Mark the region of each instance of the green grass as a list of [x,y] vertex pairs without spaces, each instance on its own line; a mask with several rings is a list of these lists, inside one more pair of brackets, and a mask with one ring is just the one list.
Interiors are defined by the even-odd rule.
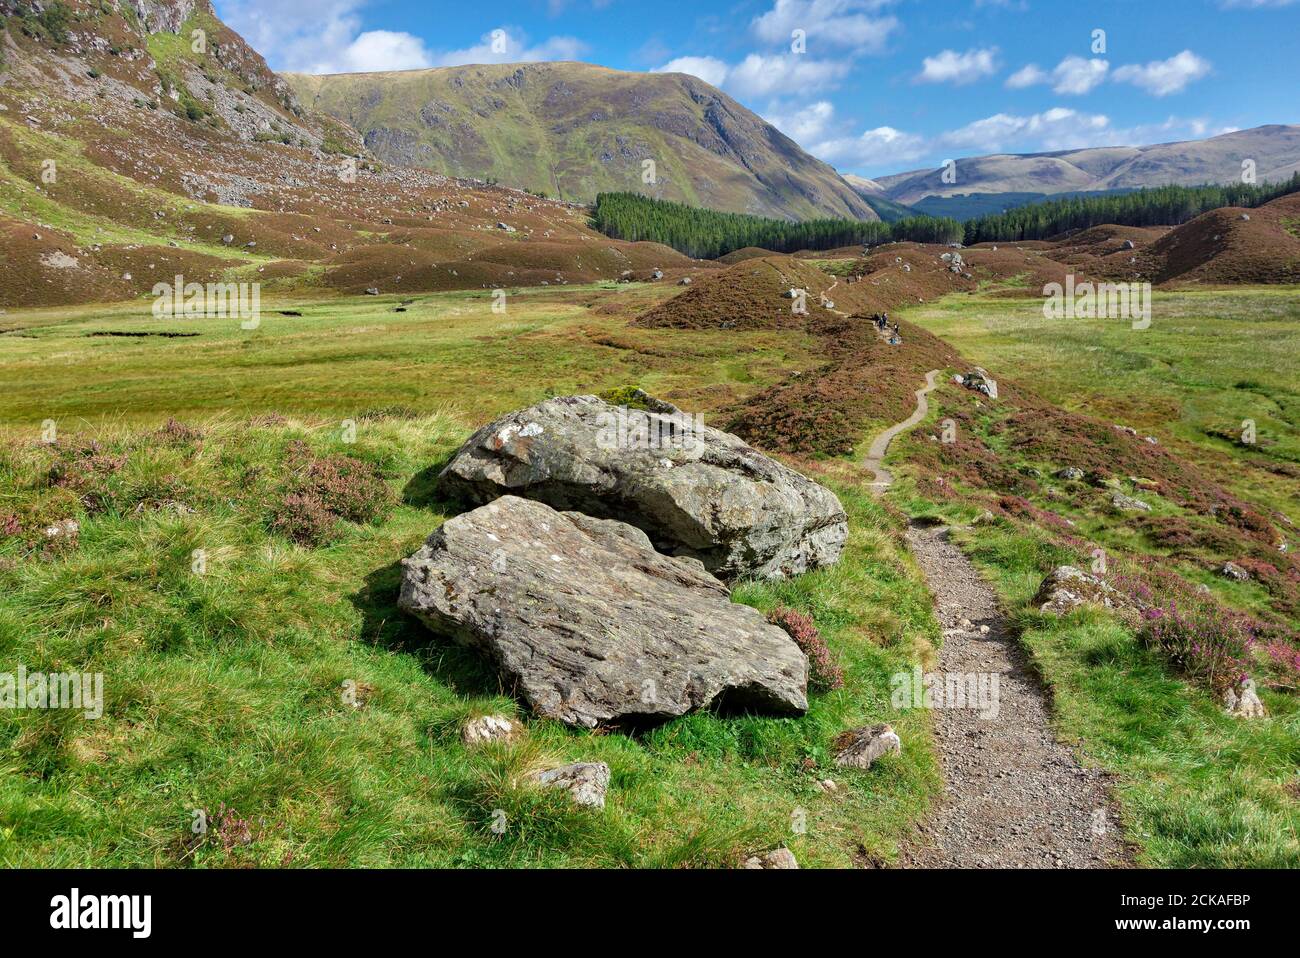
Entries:
[[[1300,707],[1294,693],[1260,689],[1271,717],[1250,722],[1227,717],[1209,692],[1182,678],[1117,619],[1098,609],[1057,620],[1027,607],[1046,573],[1061,563],[1086,567],[1089,557],[1032,524],[1001,519],[957,535],[956,540],[994,585],[1052,699],[1054,728],[1059,739],[1076,745],[1083,760],[1112,772],[1127,834],[1142,865],[1154,867],[1300,867]],[[1151,330],[1137,331],[1102,322],[1049,323],[1035,304],[994,299],[952,299],[907,311],[906,317],[951,341],[969,359],[1061,405],[1154,434],[1247,498],[1263,500],[1296,517],[1297,483],[1267,469],[1270,459],[1290,460],[1296,448],[1296,390],[1288,359],[1300,330],[1300,312],[1290,291],[1255,289],[1227,292],[1157,293]],[[1121,517],[1067,495],[1035,503],[1075,523],[1072,535],[1106,549],[1112,557],[1152,552]],[[892,502],[909,513],[969,524],[984,508],[959,482],[955,499],[938,504],[919,492],[902,443],[888,461],[901,478],[889,494]],[[1268,597],[1258,584],[1228,582],[1208,563],[1167,562],[1169,568],[1212,589],[1218,601],[1256,613],[1268,606]],[[1215,424],[1252,413],[1275,446],[1245,448],[1212,434]],[[1023,462],[996,432],[980,436],[1005,456],[1008,467],[1054,465]],[[932,393],[930,418],[915,433],[921,437],[944,418],[945,391]],[[1157,514],[1178,515],[1185,511],[1152,492],[1141,492]],[[978,420],[985,430],[997,418],[993,410]]]
[[[1048,320],[1042,315],[1041,300],[1021,301],[983,297],[953,298],[908,310],[905,317],[948,341],[972,361],[1011,378],[1062,407],[1128,425],[1177,445],[1179,453],[1209,467],[1226,486],[1244,497],[1271,506],[1300,524],[1296,483],[1259,468],[1240,468],[1243,457],[1300,464],[1300,392],[1295,375],[1295,357],[1300,354],[1300,299],[1293,287],[1155,293],[1151,328],[1133,331],[1126,322],[1107,320]],[[1256,423],[1257,443],[1249,448],[1236,441],[1246,418]]]
[[[11,866],[478,866],[729,867],[756,851],[787,844],[805,867],[891,861],[940,788],[927,714],[891,710],[888,678],[923,656],[937,637],[927,592],[899,537],[900,520],[869,497],[852,471],[829,477],[851,515],[852,536],[842,563],[788,582],[741,585],[735,598],[766,610],[781,603],[811,612],[845,670],[845,689],[814,697],[804,718],[694,714],[638,735],[577,733],[551,721],[528,721],[526,738],[516,746],[466,750],[458,735],[465,717],[487,711],[520,712],[480,657],[434,635],[396,609],[399,565],[448,514],[431,487],[436,468],[485,417],[583,384],[720,385],[746,369],[760,386],[790,351],[774,337],[754,335],[744,362],[720,336],[689,335],[648,361],[590,342],[588,318],[567,299],[590,291],[521,298],[506,317],[465,293],[422,298],[403,315],[376,298],[301,303],[303,318],[271,317],[253,334],[196,320],[199,340],[86,338],[88,329],[168,327],[130,307],[25,312],[5,317],[35,339],[0,338],[5,389],[6,440],[0,460],[0,513],[21,516],[25,535],[0,540],[0,660],[34,670],[103,672],[107,707],[101,720],[59,711],[0,711],[0,864]],[[285,487],[287,445],[297,438],[319,455],[346,454],[374,464],[394,492],[396,507],[369,526],[341,523],[336,540],[311,549],[269,532]],[[92,437],[125,465],[95,486],[102,506],[90,513],[72,492],[48,481],[53,452],[37,440],[42,419],[55,418],[64,444]],[[522,784],[525,772],[547,763],[605,760],[613,770],[608,806],[601,814],[575,809],[565,796]],[[830,763],[831,739],[848,726],[893,721],[906,747],[866,772],[839,770]],[[82,523],[77,547],[49,555],[38,552],[41,526],[71,517]],[[149,430],[173,412],[201,431],[203,438],[165,441]],[[305,409],[282,424],[249,424],[246,414]],[[419,412],[361,417],[366,408],[413,404]],[[344,682],[364,690],[362,708],[343,701]],[[344,444],[340,420],[357,418],[356,443]],[[190,830],[197,809],[212,825],[205,836]],[[196,548],[207,554],[206,573],[191,571]],[[828,776],[841,786],[826,794],[815,783]],[[499,809],[507,829],[492,832]]]
[[1021,630],[1021,640],[1052,693],[1054,729],[1063,741],[1079,742],[1085,758],[1114,772],[1126,835],[1140,850],[1139,863],[1151,867],[1187,868],[1300,867],[1300,795],[1300,708],[1294,695],[1260,692],[1272,715],[1266,720],[1243,721],[1226,716],[1209,695],[1179,680],[1121,624],[1101,610],[1082,611],[1060,620],[1025,608],[1046,571],[1067,557],[1040,537],[1001,524],[960,536],[961,545],[998,588]]
[[[269,410],[350,418],[368,409],[403,403],[425,412],[453,406],[471,424],[506,409],[527,405],[550,395],[598,392],[633,382],[653,391],[683,388],[752,392],[771,382],[787,364],[812,364],[812,340],[769,332],[746,336],[741,344],[725,332],[676,333],[668,344],[654,331],[630,330],[622,319],[595,316],[584,307],[598,288],[571,286],[566,291],[522,290],[511,293],[506,314],[493,314],[488,292],[458,292],[407,297],[313,298],[263,298],[260,328],[246,332],[235,319],[152,317],[149,300],[103,307],[79,307],[12,312],[4,318],[12,332],[0,338],[0,422],[38,424],[45,420],[140,420],[156,423],[169,416],[206,416],[227,410],[246,415]],[[200,333],[198,337],[175,339],[92,336],[107,331]],[[603,336],[614,336],[625,349],[597,343]],[[398,302],[413,300],[405,313],[393,312]],[[281,316],[280,311],[302,312],[300,317]]]

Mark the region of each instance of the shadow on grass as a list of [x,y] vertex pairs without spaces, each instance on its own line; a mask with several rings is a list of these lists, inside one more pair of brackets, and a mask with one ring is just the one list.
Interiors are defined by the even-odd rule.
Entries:
[[441,495],[438,489],[438,476],[450,461],[454,453],[450,453],[414,475],[407,483],[401,494],[401,502],[409,506],[434,510],[449,516],[461,511],[460,504]]
[[360,639],[389,651],[414,656],[426,671],[456,693],[469,696],[485,696],[498,694],[502,691],[499,680],[485,656],[458,644],[451,637],[436,635],[419,621],[401,610],[397,604],[402,572],[400,562],[394,562],[369,574],[363,587],[348,598],[362,616]]

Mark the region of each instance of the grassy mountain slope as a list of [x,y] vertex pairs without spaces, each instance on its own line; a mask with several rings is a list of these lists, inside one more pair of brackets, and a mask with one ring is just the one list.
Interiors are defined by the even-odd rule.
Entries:
[[464,289],[586,282],[688,267],[689,260],[661,246],[612,241],[589,230],[584,209],[510,190],[462,182],[423,170],[382,166],[367,152],[356,132],[328,116],[310,112],[242,39],[217,19],[206,0],[137,0],[116,5],[76,0],[38,14],[10,0],[0,0],[0,257],[0,309],[134,299],[145,314],[152,286],[181,274],[190,282],[261,281],[269,292]]
[[[643,190],[657,197],[722,210],[792,218],[836,216],[875,220],[877,215],[829,166],[808,155],[787,137],[720,91],[689,75],[626,73],[580,63],[530,63],[468,66],[403,72],[286,77],[303,100],[361,130],[368,147],[384,161],[429,168],[447,175],[484,178],[577,202],[591,202],[599,192]],[[656,183],[643,183],[644,161],[654,160]]]
[[925,169],[875,178],[888,198],[911,205],[928,196],[948,197],[960,194],[1024,192],[1055,193],[1173,185],[1241,182],[1243,160],[1255,161],[1255,175],[1260,182],[1283,181],[1300,167],[1300,125],[1269,125],[1198,140],[1134,147],[1109,147],[1036,154],[997,154],[957,160],[955,182],[944,183],[942,169]]

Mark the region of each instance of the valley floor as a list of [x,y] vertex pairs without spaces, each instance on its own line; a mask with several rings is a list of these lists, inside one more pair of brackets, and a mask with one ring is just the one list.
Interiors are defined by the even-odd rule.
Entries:
[[[932,714],[891,704],[891,678],[935,663],[943,638],[921,567],[907,552],[908,516],[927,515],[966,526],[979,509],[934,498],[921,448],[962,396],[948,383],[931,394],[927,417],[885,457],[898,483],[881,499],[854,456],[789,460],[838,493],[850,514],[851,540],[840,565],[787,582],[739,585],[733,597],[768,611],[780,604],[811,613],[846,673],[846,689],[817,696],[803,719],[694,715],[641,734],[575,734],[549,722],[531,722],[527,748],[470,755],[456,733],[467,714],[518,709],[476,658],[433,638],[395,609],[398,565],[448,513],[431,489],[439,464],[484,420],[551,395],[598,392],[633,384],[713,418],[772,384],[821,366],[819,343],[801,332],[639,329],[626,322],[668,290],[615,284],[512,292],[502,315],[486,293],[287,300],[264,305],[263,326],[250,334],[233,321],[152,319],[138,305],[9,312],[0,324],[1,514],[23,531],[76,516],[80,532],[65,552],[17,534],[0,540],[0,659],[105,674],[107,709],[101,721],[54,713],[0,713],[0,861],[8,865],[317,866],[734,866],[752,853],[785,844],[804,866],[894,865],[941,801],[943,783]],[[953,538],[996,589],[1008,626],[1050,693],[1052,732],[1089,766],[1112,773],[1120,821],[1139,865],[1300,865],[1296,840],[1300,721],[1293,694],[1264,690],[1273,717],[1254,724],[1224,717],[1217,704],[1101,613],[1051,622],[1022,610],[1045,568],[1067,556],[1031,530],[1003,519]],[[1187,449],[1234,488],[1294,513],[1295,479],[1250,464],[1233,477],[1234,450],[1214,435],[1192,435],[1252,412],[1277,443],[1257,453],[1290,462],[1296,449],[1292,384],[1247,341],[1223,360],[1222,388],[1202,389],[1205,358],[1252,334],[1230,326],[1232,311],[1268,317],[1273,342],[1298,334],[1300,318],[1274,291],[1241,291],[1203,311],[1197,294],[1159,294],[1179,318],[1184,354],[1160,364],[1104,338],[1077,340],[1074,363],[1100,356],[1127,371],[1095,381],[1091,403],[1108,415],[1150,413],[1140,425]],[[391,492],[392,506],[364,522],[341,521],[319,545],[294,544],[282,531],[300,456],[352,456],[370,465]],[[904,317],[940,332],[971,358],[1065,403],[1060,364],[1018,359],[1010,325],[1032,319],[1024,302],[980,298],[933,303]],[[612,770],[609,807],[595,818],[516,783],[529,768],[554,759],[607,761]],[[904,748],[862,773],[833,768],[830,743],[845,727],[891,722]],[[1251,609],[1268,603],[1258,584],[1222,582],[1205,573],[1216,591]],[[1132,536],[1123,523],[1076,512],[1081,529],[1119,545]],[[1186,416],[1167,413],[1180,389],[1196,393]],[[898,415],[871,415],[860,448]],[[1041,330],[1043,354],[1066,356],[1058,336]],[[214,826],[201,835],[190,828],[199,810]],[[362,693],[354,706],[339,696],[345,682]],[[491,829],[497,809],[512,823],[502,835]],[[194,550],[204,550],[207,572],[193,573]],[[49,481],[73,467],[79,486]],[[1257,397],[1245,413],[1224,398]],[[51,421],[61,446],[40,442]],[[1209,334],[1220,350],[1195,351]]]

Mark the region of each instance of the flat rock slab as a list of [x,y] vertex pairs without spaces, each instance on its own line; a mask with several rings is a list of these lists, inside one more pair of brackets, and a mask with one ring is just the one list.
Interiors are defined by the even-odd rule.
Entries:
[[496,420],[473,434],[439,476],[442,492],[470,504],[482,504],[504,494],[520,495],[562,509],[628,522],[645,531],[661,552],[700,559],[708,570],[726,580],[790,576],[838,561],[847,537],[847,517],[835,493],[751,448],[736,436],[708,427],[670,404],[643,397],[647,410],[612,405],[590,395],[555,398]]
[[417,553],[405,560],[399,605],[435,630],[490,655],[506,684],[516,688],[537,714],[583,728],[620,720],[663,720],[716,704],[778,714],[798,714],[806,711],[807,658],[789,636],[753,608],[731,602],[727,587],[695,562],[658,554],[644,533],[628,524],[555,510],[541,502],[506,496],[446,521]]

